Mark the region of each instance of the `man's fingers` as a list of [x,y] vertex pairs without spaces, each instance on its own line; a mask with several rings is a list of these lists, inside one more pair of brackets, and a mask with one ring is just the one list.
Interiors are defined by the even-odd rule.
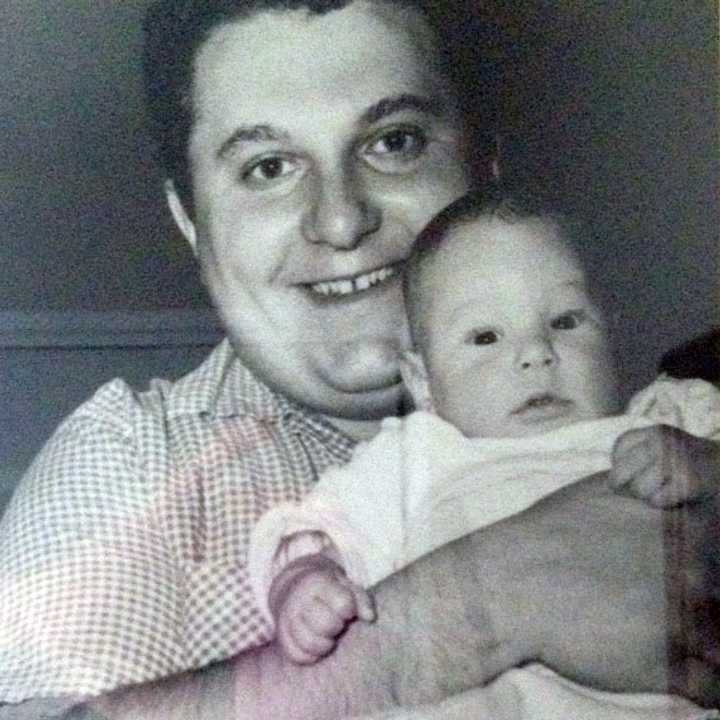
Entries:
[[638,430],[628,431],[619,437],[612,450],[612,466],[608,476],[611,486],[616,489],[628,484],[636,475],[644,471],[654,458],[650,445],[652,441],[652,435],[648,434],[648,427]]
[[647,499],[651,506],[664,509],[674,508],[687,502],[691,497],[688,487],[688,484],[676,475],[671,478],[665,478],[658,488],[651,492]]
[[647,500],[653,497],[658,490],[661,489],[668,480],[668,478],[663,476],[663,468],[661,462],[652,461],[637,473],[634,476],[627,487],[633,496]]
[[645,444],[657,434],[659,426],[650,426],[648,427],[637,428],[626,431],[617,438],[613,450],[613,454],[618,448],[627,451]]
[[655,426],[627,432],[619,438],[613,450],[613,467],[609,474],[611,486],[646,500],[653,506],[663,508],[675,507],[691,500],[699,500],[715,492],[718,473],[716,443],[692,436],[680,430],[666,426]]

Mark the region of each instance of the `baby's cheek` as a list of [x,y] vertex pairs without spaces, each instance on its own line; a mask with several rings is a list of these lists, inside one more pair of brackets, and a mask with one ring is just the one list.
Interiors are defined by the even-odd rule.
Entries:
[[564,344],[568,358],[582,367],[591,368],[607,373],[614,374],[614,360],[609,344],[603,335],[596,333],[580,333],[567,338]]
[[596,416],[601,417],[617,413],[621,410],[619,388],[614,368],[610,364],[600,362],[590,366],[587,380],[588,394],[591,398],[596,411]]
[[487,373],[479,373],[475,375],[472,381],[467,384],[461,399],[464,409],[466,429],[461,428],[466,435],[475,437],[482,436],[495,437],[507,435],[506,423],[509,415],[521,400],[518,382],[516,376],[501,372],[497,374]]
[[475,434],[475,425],[478,419],[478,408],[483,407],[485,398],[485,390],[482,379],[471,369],[466,368],[461,371],[457,371],[451,374],[447,374],[442,378],[437,378],[433,384],[433,400],[435,412],[442,418],[455,426],[467,435]]

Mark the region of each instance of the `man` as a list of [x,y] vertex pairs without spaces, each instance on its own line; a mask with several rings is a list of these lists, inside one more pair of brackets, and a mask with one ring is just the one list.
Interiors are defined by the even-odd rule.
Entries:
[[[468,188],[463,129],[443,53],[428,19],[412,3],[362,0],[297,3],[161,0],[149,18],[148,86],[168,179],[166,188],[170,210],[196,256],[229,338],[199,370],[173,386],[161,382],[139,397],[121,383],[110,384],[63,426],[25,480],[0,530],[4,597],[3,700],[97,692],[223,661],[205,670],[107,696],[93,706],[107,717],[320,717],[433,700],[481,684],[518,663],[537,658],[575,679],[613,689],[667,689],[668,677],[665,600],[662,517],[627,498],[616,498],[596,479],[529,512],[444,548],[377,588],[378,624],[353,627],[336,653],[312,669],[287,667],[271,645],[255,651],[271,634],[251,600],[244,564],[248,527],[270,503],[300,497],[325,467],[348,459],[354,441],[373,435],[381,418],[397,411],[402,395],[395,357],[407,340],[397,272],[415,236],[432,215]],[[681,634],[679,657],[695,651],[710,678],[714,665]]]

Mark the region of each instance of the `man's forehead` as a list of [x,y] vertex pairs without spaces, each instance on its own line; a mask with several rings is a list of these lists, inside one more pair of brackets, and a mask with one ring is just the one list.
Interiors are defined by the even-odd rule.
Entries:
[[456,115],[456,105],[448,83],[437,74],[427,42],[426,22],[414,10],[408,18],[406,9],[357,0],[346,7],[321,15],[311,15],[301,11],[266,12],[220,26],[210,35],[196,57],[193,90],[193,103],[196,123],[209,119],[215,127],[225,127],[224,148],[255,139],[269,139],[289,132],[295,123],[307,124],[306,118],[317,118],[326,126],[333,115],[338,122],[351,118],[357,124],[371,124],[396,112],[413,111],[440,116]]
[[[257,72],[252,81],[259,83],[278,83],[287,73],[272,67],[272,59],[294,54],[296,61],[301,63],[306,75],[318,75],[342,69],[360,77],[372,69],[375,57],[379,62],[395,48],[395,65],[387,70],[403,73],[411,70],[424,75],[439,75],[448,84],[441,69],[440,53],[435,30],[431,28],[427,19],[416,7],[403,3],[393,4],[384,0],[355,0],[346,5],[321,14],[302,9],[261,10],[249,15],[227,20],[211,30],[195,54],[194,72],[196,84],[203,67],[233,60],[241,73],[244,66]],[[347,50],[361,50],[365,45],[364,64],[352,65],[353,59],[347,57]],[[285,66],[283,71],[291,71],[293,66]]]

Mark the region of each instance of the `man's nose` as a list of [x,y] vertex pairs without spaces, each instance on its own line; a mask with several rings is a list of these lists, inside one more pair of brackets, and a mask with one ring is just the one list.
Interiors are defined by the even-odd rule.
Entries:
[[335,174],[326,174],[316,177],[311,202],[303,221],[303,233],[306,240],[315,243],[325,243],[337,248],[351,250],[366,237],[379,229],[381,222],[381,212],[369,199],[359,180],[346,172],[339,172]]
[[521,371],[553,367],[557,362],[558,359],[551,340],[547,335],[538,333],[533,335],[522,341],[518,350],[516,358],[516,368]]

